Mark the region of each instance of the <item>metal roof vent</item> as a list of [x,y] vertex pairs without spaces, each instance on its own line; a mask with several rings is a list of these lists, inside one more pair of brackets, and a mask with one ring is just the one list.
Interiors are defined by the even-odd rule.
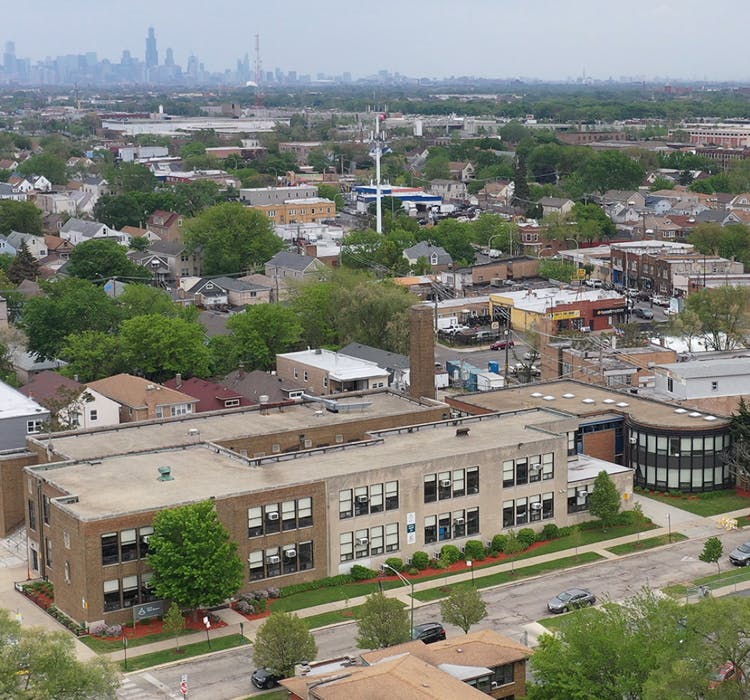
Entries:
[[458,427],[456,430],[456,437],[468,437],[470,430],[470,428],[466,427]]
[[158,467],[159,476],[158,479],[160,481],[168,481],[175,480],[171,474],[171,467],[167,466]]

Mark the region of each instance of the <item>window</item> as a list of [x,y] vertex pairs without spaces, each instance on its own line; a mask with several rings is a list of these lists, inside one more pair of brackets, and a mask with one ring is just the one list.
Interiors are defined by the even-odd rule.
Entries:
[[536,482],[541,480],[542,472],[541,455],[529,457],[529,483]]
[[149,526],[146,526],[139,529],[139,539],[140,553],[139,551],[140,558],[144,558],[148,555],[149,551],[149,545],[150,539],[154,531],[153,527]]
[[369,504],[368,487],[358,487],[354,489],[354,515],[356,516],[369,514]]
[[550,519],[554,517],[554,492],[550,492],[542,495],[542,519]]
[[515,484],[514,475],[514,460],[507,460],[503,462],[503,487],[511,487]]
[[391,510],[398,509],[399,505],[398,485],[398,481],[392,481],[390,482],[386,482],[385,487],[385,510]]
[[104,581],[103,586],[104,599],[103,604],[103,611],[108,611],[115,610],[120,608],[120,583],[118,578],[114,580]]
[[261,507],[252,507],[248,509],[248,537],[255,537],[263,535],[263,516]]
[[424,477],[424,503],[435,502],[437,499],[437,482],[435,474],[431,474]]
[[542,479],[545,480],[554,479],[554,453],[547,453],[542,456]]
[[667,381],[667,391],[671,393],[672,393],[674,389],[673,386],[673,378],[668,376]]
[[183,404],[177,404],[172,407],[172,415],[177,416],[184,415],[192,413],[192,404],[185,403]]
[[295,573],[298,569],[298,554],[295,544],[283,546],[281,561],[283,573],[286,574]]
[[470,495],[479,493],[479,467],[471,467],[466,470],[466,492]]
[[452,486],[451,473],[447,471],[438,473],[438,499],[443,500],[451,498],[452,494]]
[[309,375],[307,370],[304,370],[303,373],[303,381],[307,382],[309,379]]
[[48,567],[53,567],[53,543],[49,538],[45,538],[45,551],[46,563]]
[[509,684],[514,682],[514,663],[510,663],[502,666],[495,667],[493,670],[493,674],[491,678],[492,683],[497,685],[495,687]]
[[249,568],[249,580],[251,581],[263,579],[265,576],[263,562],[263,552],[261,551],[250,552],[248,560]]
[[225,408],[236,407],[240,405],[240,399],[228,399],[223,402],[225,403],[224,404]]
[[270,577],[281,576],[281,557],[278,547],[273,547],[265,550],[266,577]]
[[398,523],[392,523],[385,526],[385,536],[386,552],[398,551],[399,545]]
[[375,484],[370,487],[369,502],[370,514],[383,512],[384,508],[383,493],[383,484]]
[[122,607],[127,608],[137,604],[139,588],[137,575],[127,576],[122,579]]
[[465,495],[465,470],[462,469],[458,470],[453,470],[453,496],[457,497]]
[[94,422],[98,420],[98,413],[97,409],[90,409],[89,414],[89,421]]
[[308,527],[313,524],[312,505],[312,497],[306,497],[297,500],[298,528]]
[[43,509],[43,520],[45,524],[50,525],[50,499],[47,495],[43,495],[42,501]]
[[381,526],[371,527],[369,536],[370,542],[370,551],[371,555],[382,554],[384,550],[384,528]]
[[587,487],[583,486],[568,488],[568,513],[580,512],[583,511],[588,510],[588,492]]
[[347,489],[339,492],[339,518],[342,519],[350,518],[353,516],[352,493],[352,489]]
[[451,513],[443,513],[438,516],[438,538],[440,542],[451,538]]
[[466,532],[466,522],[465,513],[463,510],[453,511],[453,538],[459,538],[465,536]]
[[528,521],[528,504],[526,498],[521,498],[515,500],[516,508],[515,507],[516,515],[516,525],[526,524]]
[[431,516],[426,516],[424,520],[424,539],[426,545],[437,541],[437,517],[433,515]]
[[282,529],[284,531],[292,530],[296,528],[296,502],[293,500],[282,502],[281,507]]
[[713,391],[717,391],[718,389],[718,381],[712,381],[711,384],[711,390]]
[[353,533],[351,532],[340,534],[340,561],[349,561],[354,559]]
[[313,541],[307,541],[298,544],[298,558],[299,562],[298,566],[300,571],[309,570],[314,568],[313,549]]
[[516,461],[516,485],[519,485],[528,483],[528,458],[523,458]]
[[41,432],[43,428],[44,421],[40,420],[27,420],[27,434],[32,434]]
[[164,416],[164,408],[161,406],[157,406],[155,410],[155,417],[158,418],[163,418]]
[[138,558],[136,535],[136,529],[129,529],[127,530],[123,530],[120,534],[121,561],[131,561]]
[[66,560],[64,563],[64,578],[65,582],[69,584],[71,583],[70,562]]
[[297,379],[298,377],[298,370],[299,369],[295,368],[293,370],[293,375],[294,379]]
[[70,534],[67,530],[63,530],[63,538],[64,548],[69,550],[71,541],[70,538]]
[[479,507],[471,508],[466,510],[466,534],[467,536],[479,534]]
[[369,531],[366,529],[361,529],[354,532],[354,544],[355,558],[364,558],[368,557],[370,553],[369,548]]
[[118,563],[119,559],[118,544],[118,536],[116,532],[114,533],[108,533],[101,535],[101,543],[102,565],[106,565]]

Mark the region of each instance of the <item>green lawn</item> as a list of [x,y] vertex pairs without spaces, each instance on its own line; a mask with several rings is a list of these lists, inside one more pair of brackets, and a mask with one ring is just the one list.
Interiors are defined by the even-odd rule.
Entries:
[[[499,572],[489,575],[475,578],[474,585],[478,588],[485,588],[515,581],[553,571],[572,567],[578,565],[601,560],[603,557],[593,552],[586,552],[577,557],[572,556],[519,568],[516,568],[514,572],[508,571]],[[415,592],[414,597],[421,601],[428,602],[447,597],[450,593],[452,587],[448,585]],[[466,582],[462,585],[470,585]]]
[[342,622],[350,622],[356,619],[357,612],[361,606],[357,606],[353,608],[343,608],[339,610],[319,614],[302,618],[309,629],[315,629],[337,623]]
[[130,672],[170,662],[177,661],[211,652],[237,647],[247,643],[247,641],[242,635],[233,634],[216,638],[211,640],[210,650],[206,641],[181,646],[181,653],[177,653],[174,648],[128,658],[127,668],[124,661],[118,662],[121,670]]
[[707,586],[712,589],[750,580],[750,567],[734,568],[724,571],[696,579],[691,582],[683,584],[675,584],[662,589],[664,593],[673,597],[684,597],[690,589],[703,585]]
[[[291,612],[301,609],[343,600],[348,600],[362,596],[366,596],[381,589],[378,582],[362,582],[333,587],[327,587],[295,594],[290,596],[278,599],[272,603],[271,608],[272,612]],[[385,590],[395,588],[404,585],[398,580],[384,580],[381,587]]]
[[[123,648],[122,639],[104,639],[88,635],[79,638],[80,641],[97,653],[104,653],[115,652]],[[132,638],[128,638],[128,649],[174,637],[174,635],[165,632],[161,632],[146,636]],[[180,636],[180,642],[187,638],[191,638],[200,632],[196,630],[186,630]]]
[[704,517],[714,516],[750,507],[750,498],[737,494],[734,489],[730,489],[697,494],[682,494],[668,495],[650,492],[638,491],[638,494],[687,511],[696,515]]
[[672,533],[671,537],[667,534],[641,540],[637,542],[626,543],[606,548],[606,550],[614,554],[619,555],[628,554],[669,544],[687,539],[687,536],[680,533]]
[[254,695],[247,698],[244,700],[257,700],[257,698],[262,698],[262,700],[288,700],[289,696],[289,691],[282,689]]

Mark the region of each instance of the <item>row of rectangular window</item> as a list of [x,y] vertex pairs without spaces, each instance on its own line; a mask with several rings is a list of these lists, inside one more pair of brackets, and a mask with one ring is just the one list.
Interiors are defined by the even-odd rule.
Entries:
[[250,581],[265,579],[312,569],[314,568],[313,544],[312,540],[293,544],[287,544],[280,547],[275,547],[250,552],[248,557],[249,577]]
[[479,507],[426,516],[424,520],[424,540],[426,544],[479,534]]
[[424,475],[424,502],[427,503],[475,494],[479,494],[479,467],[473,467],[465,469],[448,470],[434,474]]
[[503,502],[503,528],[508,528],[554,518],[554,492],[549,492]]
[[399,508],[399,486],[397,480],[383,483],[357,487],[353,489],[347,489],[339,491],[339,519],[346,519],[351,517],[378,513]]
[[567,508],[569,514],[579,512],[586,511],[590,508],[588,501],[590,493],[589,489],[593,487],[591,486],[568,487],[567,498]]
[[138,529],[134,528],[124,530],[119,532],[105,533],[101,535],[101,551],[102,565],[110,565],[145,558],[149,551],[149,542],[154,527],[146,526]]
[[729,436],[719,435],[709,436],[674,437],[650,435],[642,432],[635,431],[631,434],[637,438],[637,445],[641,448],[645,448],[646,452],[674,456],[698,455],[709,454],[720,452],[731,444]]
[[313,522],[312,507],[312,497],[307,497],[248,508],[248,537],[250,538],[312,526]]
[[340,562],[364,558],[388,552],[398,551],[399,547],[399,528],[398,523],[391,523],[384,526],[376,526],[340,534]]
[[103,591],[104,599],[103,608],[105,612],[132,607],[136,605],[156,600],[157,596],[152,591],[149,584],[153,574],[149,572],[138,575],[127,576],[120,579],[105,580],[103,584]]
[[538,455],[522,458],[515,460],[505,460],[503,463],[503,487],[509,487],[553,479],[554,477],[554,453],[547,453],[542,455]]

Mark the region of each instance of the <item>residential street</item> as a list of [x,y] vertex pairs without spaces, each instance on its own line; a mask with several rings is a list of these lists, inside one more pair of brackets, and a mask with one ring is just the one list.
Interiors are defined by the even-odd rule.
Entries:
[[[715,566],[701,562],[698,558],[703,546],[703,539],[693,539],[638,554],[582,566],[574,569],[483,591],[489,612],[488,617],[473,629],[492,628],[517,640],[533,643],[535,636],[534,622],[546,615],[545,602],[561,590],[574,585],[589,587],[600,600],[622,600],[647,585],[657,588],[673,583],[686,582],[715,571]],[[130,675],[118,696],[124,700],[144,700],[152,698],[182,698],[178,690],[181,673],[188,673],[191,700],[229,700],[253,694],[249,676],[254,668],[252,660],[252,647],[249,645],[198,660]],[[315,631],[319,651],[318,658],[331,658],[355,652],[356,627],[353,623]],[[415,623],[441,619],[438,604],[434,603],[415,608]],[[716,530],[724,544],[725,553],[748,538],[748,534],[738,531],[726,533]],[[449,636],[460,633],[458,629],[447,626]],[[730,566],[725,554],[722,563],[722,570]]]

